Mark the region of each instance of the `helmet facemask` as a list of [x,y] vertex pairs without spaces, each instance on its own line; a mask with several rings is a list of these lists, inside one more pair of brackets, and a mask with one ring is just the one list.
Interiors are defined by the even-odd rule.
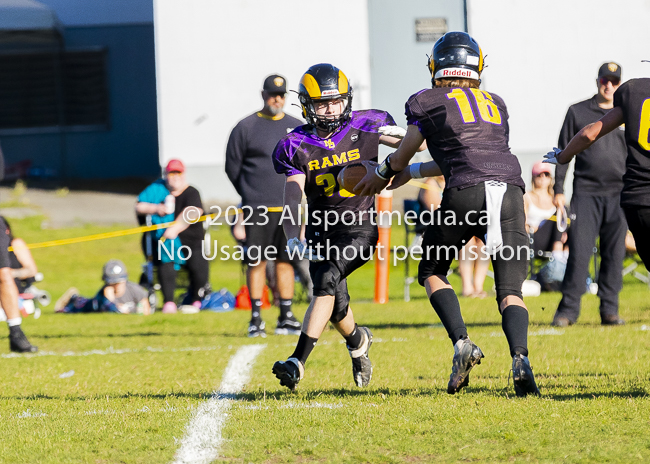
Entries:
[[[347,123],[350,119],[352,104],[352,89],[350,88],[347,94],[337,94],[330,97],[316,99],[312,99],[308,94],[300,93],[299,98],[303,111],[303,115],[310,125],[324,132],[331,133],[338,130]],[[314,103],[319,102],[331,101],[341,99],[343,102],[343,110],[340,115],[318,115],[315,110]]]

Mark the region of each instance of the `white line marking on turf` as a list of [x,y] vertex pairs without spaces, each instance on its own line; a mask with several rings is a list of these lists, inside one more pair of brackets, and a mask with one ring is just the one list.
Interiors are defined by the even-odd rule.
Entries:
[[16,417],[19,418],[27,418],[42,417],[46,417],[48,414],[40,412],[33,412],[32,413],[30,409],[28,409],[22,413],[17,415]]
[[[132,349],[128,348],[122,349],[115,349],[111,346],[105,350],[99,350],[95,349],[90,351],[80,352],[67,351],[62,353],[49,351],[42,351],[35,353],[5,353],[0,355],[1,358],[28,358],[48,356],[58,356],[69,357],[99,355],[113,355],[137,353],[148,352],[154,353],[171,352],[186,352],[191,351],[195,352],[202,351],[213,351],[221,349],[221,346],[197,347],[192,347],[174,348],[170,349],[149,347],[141,349]],[[232,346],[228,346],[227,349],[232,349]]]
[[[547,329],[541,329],[537,331],[529,331],[528,336],[556,336],[565,334],[564,330],[559,330],[552,328]],[[489,335],[492,337],[503,337],[505,333],[501,332],[493,332]]]
[[[81,357],[97,355],[116,355],[140,353],[155,353],[178,352],[189,352],[212,351],[221,350],[225,348],[229,349],[233,349],[232,345],[226,346],[212,346],[198,347],[166,348],[151,347],[141,348],[130,348],[116,349],[111,346],[104,350],[95,349],[81,352],[67,351],[63,352],[45,351],[40,351],[36,353],[4,353],[0,354],[0,358],[4,359],[19,358],[29,358],[49,356],[74,357]],[[390,339],[373,338],[373,343],[392,342],[408,342],[406,338],[394,338]],[[289,343],[285,345],[291,348],[295,347],[295,343]],[[328,344],[327,341],[319,341],[319,344]],[[337,342],[340,344],[345,343],[345,340]]]
[[[335,404],[315,402],[313,403],[296,403],[291,401],[286,404],[279,406],[280,409],[335,409],[343,408],[343,403],[335,403]],[[242,409],[253,410],[268,410],[269,406],[253,405],[243,406]]]
[[175,456],[174,464],[208,464],[218,457],[219,448],[223,441],[222,432],[226,419],[237,393],[241,391],[250,378],[250,371],[256,358],[267,345],[247,345],[242,347],[231,358],[223,376],[219,389],[215,391],[209,400],[201,404],[188,425],[180,447]]

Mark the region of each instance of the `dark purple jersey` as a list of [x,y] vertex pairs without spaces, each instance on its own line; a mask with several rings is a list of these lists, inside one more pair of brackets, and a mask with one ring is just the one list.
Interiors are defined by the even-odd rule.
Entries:
[[337,175],[344,166],[366,160],[377,161],[379,140],[378,127],[396,124],[391,115],[384,111],[372,110],[352,111],[350,121],[343,128],[330,138],[322,139],[315,134],[310,125],[304,125],[295,129],[280,140],[275,149],[273,161],[276,172],[285,174],[287,177],[298,174],[306,174],[305,193],[311,211],[336,210],[366,211],[374,205],[374,197],[356,196],[338,186]]
[[621,206],[650,206],[650,78],[642,78],[640,79],[631,79],[620,86],[614,94],[614,106],[622,108],[624,116],[625,130],[625,136],[627,148],[626,169],[623,179],[624,186],[621,195]]
[[406,105],[407,124],[417,126],[427,142],[429,152],[441,169],[445,178],[447,188],[457,187],[461,188],[473,186],[488,180],[496,180],[524,188],[524,183],[521,177],[521,168],[517,159],[510,151],[508,144],[509,140],[508,114],[505,104],[501,98],[496,95],[477,89],[445,88],[434,88],[420,91],[409,98]]

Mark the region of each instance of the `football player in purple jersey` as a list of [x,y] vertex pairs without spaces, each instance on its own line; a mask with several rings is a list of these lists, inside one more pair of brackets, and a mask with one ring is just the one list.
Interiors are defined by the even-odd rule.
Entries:
[[361,388],[371,381],[372,367],[368,354],[372,341],[372,333],[367,327],[357,327],[351,310],[346,277],[371,259],[378,239],[378,232],[374,214],[374,198],[357,196],[341,187],[337,180],[338,174],[345,166],[377,160],[379,143],[397,147],[401,139],[381,134],[400,132],[392,117],[387,112],[375,110],[352,111],[352,88],[345,74],[330,64],[318,64],[309,68],[302,78],[299,87],[299,97],[304,117],[308,123],[295,129],[278,143],[272,158],[276,171],[286,175],[284,198],[285,211],[291,211],[293,218],[298,218],[302,195],[306,194],[308,209],[305,241],[300,238],[301,225],[298,221],[285,218],[283,224],[290,254],[305,254],[310,261],[310,272],[314,286],[314,297],[305,315],[302,331],[293,354],[285,361],[277,361],[272,370],[282,385],[293,390],[304,375],[305,363],[329,320],[344,338],[352,361],[354,383]]
[[574,156],[588,148],[595,142],[615,129],[625,123],[625,139],[627,147],[626,170],[623,176],[623,186],[620,203],[625,213],[629,229],[634,236],[638,253],[646,267],[650,269],[650,243],[647,239],[650,235],[650,78],[630,79],[622,85],[614,93],[614,107],[599,120],[586,126],[574,136],[563,150],[555,149],[545,156],[545,162],[564,164],[569,163]]
[[[407,132],[402,144],[380,164],[375,173],[369,173],[354,189],[358,195],[371,195],[377,193],[395,176],[391,188],[397,188],[412,178],[444,174],[446,184],[438,217],[424,232],[422,247],[424,252],[419,266],[418,280],[425,288],[431,304],[447,331],[454,347],[453,365],[447,392],[453,394],[468,384],[470,371],[484,356],[480,348],[470,340],[461,313],[458,299],[446,277],[450,264],[461,248],[474,236],[482,240],[494,266],[498,309],[502,316],[502,325],[510,350],[515,391],[518,397],[539,393],[528,358],[527,337],[529,318],[522,296],[522,286],[527,274],[528,246],[523,199],[524,185],[518,160],[510,151],[507,107],[500,97],[479,89],[480,75],[483,69],[483,54],[476,41],[465,32],[449,32],[437,41],[428,64],[434,88],[423,90],[411,96],[406,104]],[[414,164],[406,169],[417,148],[425,139],[434,161]]]

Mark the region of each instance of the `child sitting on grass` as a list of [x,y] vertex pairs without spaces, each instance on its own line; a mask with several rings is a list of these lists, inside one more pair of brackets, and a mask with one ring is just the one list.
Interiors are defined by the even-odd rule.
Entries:
[[146,290],[140,286],[127,280],[127,271],[125,266],[120,260],[110,260],[103,266],[103,277],[104,285],[92,299],[85,298],[79,295],[79,291],[73,287],[69,288],[55,304],[55,311],[62,313],[78,313],[111,312],[125,314],[140,314],[147,315],[152,314]]

